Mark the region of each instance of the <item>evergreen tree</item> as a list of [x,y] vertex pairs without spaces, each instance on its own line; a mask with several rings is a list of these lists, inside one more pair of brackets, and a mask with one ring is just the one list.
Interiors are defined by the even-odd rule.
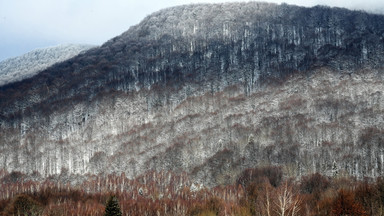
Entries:
[[106,204],[105,212],[105,216],[120,216],[122,215],[117,198],[114,196],[110,196]]

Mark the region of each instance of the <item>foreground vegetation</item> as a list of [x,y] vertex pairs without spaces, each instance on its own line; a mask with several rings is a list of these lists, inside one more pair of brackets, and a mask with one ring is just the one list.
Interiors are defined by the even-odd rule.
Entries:
[[224,215],[264,215],[268,216],[287,215],[384,215],[384,179],[375,179],[357,180],[352,178],[340,177],[328,177],[317,174],[302,177],[301,180],[285,179],[281,167],[264,167],[245,170],[233,185],[223,186],[207,189],[196,184],[191,184],[184,174],[177,175],[167,172],[151,172],[134,180],[130,180],[123,175],[111,175],[103,177],[89,176],[88,180],[77,186],[71,186],[53,178],[42,183],[28,180],[21,173],[1,173],[0,208],[1,215],[104,215],[106,202],[111,202],[112,195],[116,195],[122,215]]

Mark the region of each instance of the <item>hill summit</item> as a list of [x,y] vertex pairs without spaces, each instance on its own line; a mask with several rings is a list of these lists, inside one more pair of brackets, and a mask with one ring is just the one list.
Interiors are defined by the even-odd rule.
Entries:
[[53,65],[53,64],[62,62],[71,58],[95,46],[89,45],[84,45],[68,44],[66,45],[61,45],[50,47],[37,49],[27,53],[21,56],[4,60],[0,62],[0,86],[22,80],[33,76],[39,73],[39,71],[43,70]]

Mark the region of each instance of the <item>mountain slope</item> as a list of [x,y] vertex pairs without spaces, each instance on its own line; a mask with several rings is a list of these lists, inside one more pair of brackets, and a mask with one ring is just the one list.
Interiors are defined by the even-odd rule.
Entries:
[[247,3],[189,5],[166,9],[152,14],[126,32],[97,48],[43,71],[33,78],[0,87],[0,163],[2,168],[30,173],[37,171],[45,177],[63,172],[73,174],[124,172],[130,179],[149,170],[168,170],[188,173],[194,180],[209,186],[233,182],[239,172],[245,168],[270,164],[283,166],[286,175],[296,176],[317,171],[329,175],[349,175],[375,177],[383,174],[383,103],[382,96],[383,88],[384,16],[327,7],[304,8],[293,6],[251,2]]
[[45,69],[51,66],[56,63],[62,62],[71,58],[77,55],[82,52],[94,47],[90,45],[80,45],[68,44],[45,48],[35,50],[21,56],[13,58],[8,59],[0,62],[0,86],[22,80],[31,77],[35,75],[40,71]]

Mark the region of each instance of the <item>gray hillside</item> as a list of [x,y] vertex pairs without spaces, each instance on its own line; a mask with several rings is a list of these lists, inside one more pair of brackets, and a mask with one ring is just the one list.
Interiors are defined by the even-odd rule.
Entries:
[[38,49],[32,51],[20,56],[4,60],[0,62],[0,86],[11,83],[23,80],[24,79],[29,78],[37,74],[41,71],[51,66],[56,63],[62,62],[75,56],[82,52],[94,47],[95,46],[89,45],[81,45],[70,44],[66,45],[61,45],[57,46]]
[[317,172],[331,176],[379,177],[384,175],[384,75],[384,16],[337,8],[321,7],[305,8],[296,6],[252,2],[242,3],[188,5],[166,9],[152,14],[123,34],[94,49],[46,69],[30,79],[0,87],[0,168],[30,174],[36,171],[43,178],[60,175],[77,176],[116,174],[123,173],[133,179],[149,171],[185,173],[194,181],[210,187],[233,183],[241,172],[248,168],[271,165],[281,166],[286,176],[298,178],[303,175]]

